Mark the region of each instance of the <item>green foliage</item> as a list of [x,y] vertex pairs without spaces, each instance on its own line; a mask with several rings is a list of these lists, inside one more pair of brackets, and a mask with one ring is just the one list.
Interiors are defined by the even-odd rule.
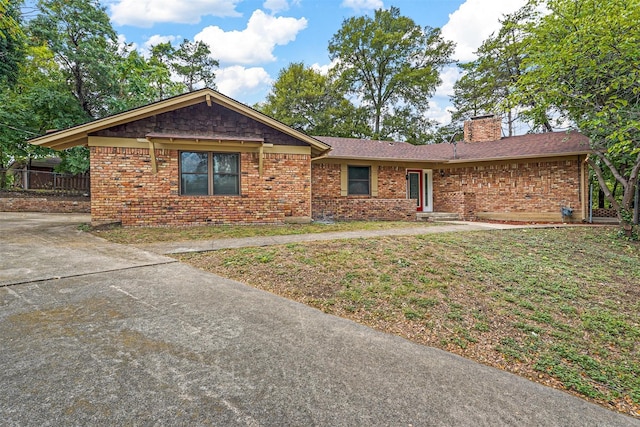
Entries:
[[[370,112],[370,119],[374,138],[381,139],[393,136],[399,136],[409,139],[418,135],[424,130],[424,121],[415,129],[402,129],[402,120],[405,124],[415,120],[422,120],[421,116],[428,108],[428,100],[433,94],[440,81],[439,72],[443,66],[450,63],[453,50],[453,42],[444,41],[438,29],[428,27],[422,28],[409,18],[401,16],[398,8],[392,7],[387,10],[382,9],[376,10],[373,18],[368,16],[354,17],[345,20],[340,29],[331,39],[328,47],[331,59],[337,61],[335,72],[347,91],[359,97]],[[393,116],[405,116],[401,121]]]
[[104,8],[95,0],[39,0],[38,5],[39,15],[29,23],[29,32],[38,43],[45,43],[54,54],[56,61],[60,65],[63,76],[70,85],[69,89],[77,99],[81,107],[90,118],[102,117],[110,113],[108,106],[117,92],[116,65],[118,61],[117,51],[117,38]]
[[0,111],[0,168],[5,167],[12,161],[51,154],[50,150],[28,144],[28,139],[52,129],[64,128],[87,120],[86,114],[80,107],[77,100],[69,90],[63,75],[60,71],[51,51],[46,46],[32,46],[25,49],[28,60],[20,65],[19,78],[13,86],[7,87],[0,91],[0,103],[3,107]]
[[6,84],[11,85],[15,84],[18,78],[18,71],[20,62],[24,59],[24,41],[25,35],[21,28],[20,11],[19,9],[22,1],[11,0],[0,0],[0,85]]
[[194,42],[184,39],[178,49],[172,49],[167,52],[170,61],[171,67],[178,75],[182,77],[184,83],[189,91],[193,91],[198,83],[202,82],[206,86],[215,89],[216,87],[214,82],[215,76],[214,70],[219,65],[218,61],[210,57],[211,52],[209,46],[205,43],[201,41]]
[[474,61],[459,65],[464,74],[455,84],[452,102],[456,110],[452,115],[453,122],[461,122],[473,116],[496,113],[503,115],[508,130],[507,135],[512,137],[515,133],[514,124],[518,121],[530,121],[532,129],[542,128],[545,132],[552,130],[546,111],[542,109],[539,115],[530,113],[531,106],[536,104],[535,97],[531,96],[516,101],[510,96],[514,91],[514,87],[522,73],[522,63],[527,54],[527,50],[525,25],[533,14],[532,6],[528,5],[513,14],[505,15],[498,33],[487,38],[475,53],[478,58]]
[[[632,210],[633,197],[640,168],[640,58],[638,51],[640,35],[636,26],[640,20],[640,0],[613,0],[605,2],[594,0],[531,0],[530,6],[543,6],[549,13],[535,15],[528,27],[528,35],[525,41],[528,53],[520,69],[525,71],[519,79],[512,99],[520,103],[535,94],[538,101],[532,111],[555,109],[559,117],[574,123],[581,132],[589,136],[596,155],[589,160],[603,191],[624,222],[622,212]],[[617,201],[607,186],[604,167],[624,188],[622,199]]]
[[121,58],[116,67],[116,74],[118,81],[118,93],[116,98],[112,101],[110,109],[115,112],[131,109],[183,93],[188,89],[183,83],[170,81],[171,73],[168,62],[163,62],[157,57],[152,55],[148,60],[134,50],[129,51],[127,45],[120,54]]
[[311,68],[306,68],[303,63],[292,63],[286,68],[281,70],[275,83],[265,102],[256,106],[258,110],[294,128],[312,135],[346,137],[363,137],[370,136],[370,132],[366,122],[366,113],[364,109],[357,108],[345,98],[345,94],[338,85],[327,76],[321,74]]
[[56,171],[64,173],[75,174],[83,173],[88,171],[90,166],[89,161],[89,151],[87,147],[81,146],[77,146],[59,152],[58,154],[61,158],[61,163],[56,167]]

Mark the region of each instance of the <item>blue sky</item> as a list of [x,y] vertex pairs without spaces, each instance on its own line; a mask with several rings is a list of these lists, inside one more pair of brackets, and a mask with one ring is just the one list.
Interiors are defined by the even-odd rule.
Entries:
[[[326,70],[330,65],[327,49],[329,40],[340,28],[344,20],[350,17],[373,13],[378,8],[398,7],[402,15],[412,18],[419,26],[442,27],[444,37],[457,43],[456,59],[463,61],[473,60],[473,52],[486,37],[499,28],[498,19],[505,13],[511,13],[524,4],[523,0],[238,0],[101,0],[121,40],[144,52],[153,44],[169,41],[176,45],[184,39],[205,41],[209,44],[215,58],[221,61],[216,80],[218,88],[224,94],[250,105],[264,100],[278,72],[292,62],[300,62]],[[432,100],[430,109],[426,115],[442,123],[448,122],[449,95],[459,74],[455,66],[442,71],[443,83]]]

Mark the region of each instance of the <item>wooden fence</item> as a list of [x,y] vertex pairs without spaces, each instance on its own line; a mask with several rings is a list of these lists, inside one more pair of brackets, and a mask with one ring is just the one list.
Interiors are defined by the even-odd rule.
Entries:
[[0,171],[0,174],[5,174],[5,187],[8,188],[27,190],[46,190],[56,192],[71,194],[82,194],[90,192],[90,176],[88,173],[75,175],[35,170],[17,169]]

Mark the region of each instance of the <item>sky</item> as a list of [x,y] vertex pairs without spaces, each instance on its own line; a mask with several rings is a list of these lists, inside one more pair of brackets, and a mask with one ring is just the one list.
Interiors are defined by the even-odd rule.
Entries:
[[[374,9],[398,7],[401,14],[414,20],[417,25],[441,28],[443,37],[456,43],[455,60],[465,62],[474,59],[473,53],[487,36],[499,29],[499,20],[504,14],[513,12],[525,4],[525,0],[102,0],[121,42],[129,43],[146,55],[150,46],[168,41],[177,46],[185,39],[206,42],[220,65],[216,73],[217,90],[249,106],[264,100],[280,70],[295,62],[300,62],[324,71],[331,65],[327,48],[330,39],[340,28],[344,20],[354,16],[373,15]],[[443,124],[449,123],[450,96],[453,92],[453,85],[459,76],[457,67],[451,66],[441,72],[442,84],[431,101],[426,116]]]

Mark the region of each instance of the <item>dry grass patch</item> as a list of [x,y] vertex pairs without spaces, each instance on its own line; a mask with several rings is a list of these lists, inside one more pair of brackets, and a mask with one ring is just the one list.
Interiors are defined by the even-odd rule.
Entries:
[[433,223],[397,221],[351,221],[347,222],[323,223],[316,222],[308,224],[258,225],[217,225],[174,227],[128,227],[114,226],[98,227],[91,230],[94,234],[113,242],[127,244],[138,244],[173,241],[203,240],[229,238],[257,237],[268,236],[350,231],[361,230],[377,230],[397,228],[420,227],[438,225]]
[[564,228],[437,234],[418,236],[317,242],[261,248],[250,248],[184,255],[179,259],[198,267],[304,303],[320,309],[420,343],[441,348],[483,363],[513,372],[535,381],[566,390],[621,412],[640,418],[640,245],[618,239],[613,228]]

